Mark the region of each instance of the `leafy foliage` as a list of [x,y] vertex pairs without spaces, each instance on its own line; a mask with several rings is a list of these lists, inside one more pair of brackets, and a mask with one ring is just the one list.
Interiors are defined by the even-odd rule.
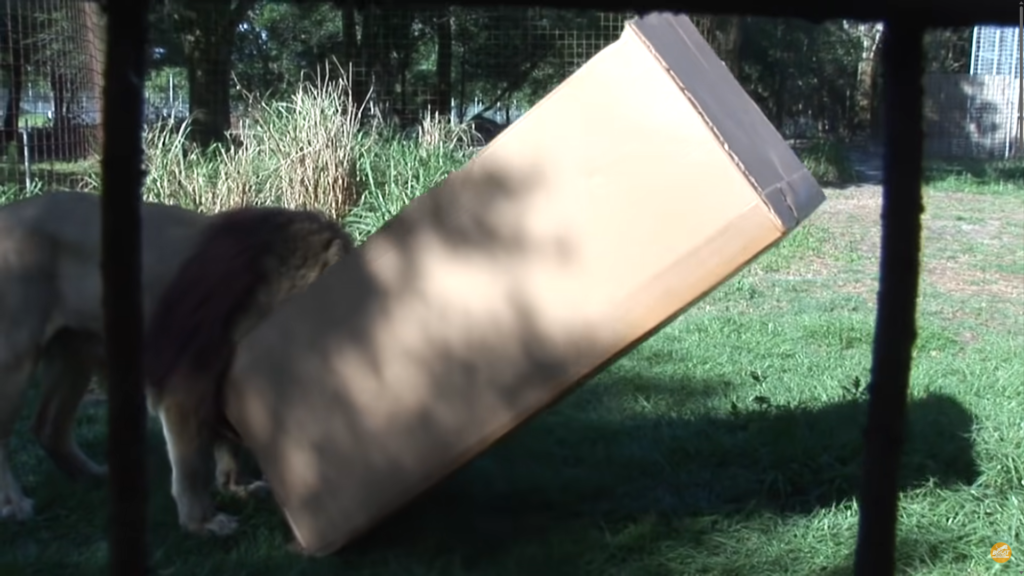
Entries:
[[807,168],[819,183],[823,185],[839,185],[853,182],[856,177],[856,172],[849,158],[846,148],[841,142],[834,139],[817,139],[798,151],[799,156]]

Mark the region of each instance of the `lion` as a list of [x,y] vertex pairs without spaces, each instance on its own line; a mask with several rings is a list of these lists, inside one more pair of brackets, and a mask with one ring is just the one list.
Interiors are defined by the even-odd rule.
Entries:
[[[98,465],[80,451],[74,436],[75,415],[93,376],[105,376],[101,266],[101,212],[99,196],[91,193],[56,191],[0,206],[0,519],[28,520],[34,516],[33,501],[25,496],[12,468],[9,445],[25,391],[34,374],[42,383],[43,395],[32,425],[32,433],[59,470],[74,479],[103,479],[107,467]],[[212,216],[166,204],[143,202],[141,207],[142,229],[142,295],[144,323],[148,326],[158,301],[185,261],[211,237],[209,224],[231,222],[230,212]],[[214,446],[217,487],[223,491],[246,495],[260,483],[245,484],[238,473],[236,445],[220,441]],[[181,445],[171,437],[168,446]],[[316,247],[331,251],[331,245]],[[147,399],[152,412],[155,403]]]
[[158,415],[162,424],[172,468],[172,495],[176,502],[180,525],[192,533],[226,535],[237,529],[237,519],[216,510],[207,488],[213,483],[235,485],[232,450],[241,440],[223,414],[222,390],[237,344],[281,301],[306,288],[330,266],[355,247],[351,237],[335,223],[317,213],[273,208],[247,208],[215,216],[190,256],[164,291],[146,331],[143,365],[150,411]]
[[[103,375],[103,316],[100,260],[101,215],[100,196],[88,193],[56,191],[0,206],[0,518],[29,519],[33,517],[33,501],[25,496],[12,469],[8,445],[29,381],[34,374],[42,381],[43,397],[32,426],[34,436],[58,468],[74,479],[104,478],[107,468],[96,464],[81,452],[72,433],[76,412],[93,376]],[[178,264],[187,257],[208,217],[183,208],[148,202],[141,207],[143,223],[143,306],[151,310],[161,290],[170,282]]]

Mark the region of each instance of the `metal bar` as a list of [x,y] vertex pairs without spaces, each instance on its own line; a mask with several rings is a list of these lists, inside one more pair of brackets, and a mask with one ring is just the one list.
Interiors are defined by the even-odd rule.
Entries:
[[[801,18],[813,21],[832,19],[848,19],[864,21],[877,21],[903,17],[915,20],[925,27],[973,26],[977,24],[1013,25],[1017,22],[1004,0],[974,0],[970,2],[959,0],[865,0],[847,3],[822,2],[818,0],[788,0],[784,2],[762,2],[750,0],[637,0],[630,2],[619,0],[588,0],[584,3],[567,0],[502,0],[501,5],[556,8],[646,12],[653,11],[671,11],[702,14],[756,16]],[[420,9],[441,6],[490,7],[495,4],[489,0],[459,0],[452,2],[437,0],[392,0],[386,4],[390,8]],[[322,0],[291,0],[295,4],[310,4]]]
[[141,348],[143,329],[141,290],[141,189],[143,182],[143,141],[144,81],[149,2],[145,0],[107,0],[108,28],[103,92],[102,211],[101,263],[103,286],[104,325],[108,363],[108,453],[110,506],[109,547],[111,574],[118,576],[143,576],[147,573],[146,470],[145,447],[146,414],[142,383]]
[[969,71],[970,76],[975,74],[976,57],[978,50],[978,27],[974,25],[972,33],[972,50]]
[[859,576],[886,576],[894,573],[898,496],[897,480],[904,443],[906,405],[912,362],[912,351],[916,338],[916,314],[921,236],[923,136],[922,84],[923,66],[923,27],[916,18],[889,20],[889,32],[883,43],[883,93],[885,112],[885,146],[882,206],[881,260],[865,441],[865,450],[860,501],[860,521],[855,560],[855,574]]
[[999,70],[1001,47],[1002,49],[1001,40],[1002,28],[995,28],[995,33],[993,61],[992,70],[988,74],[995,75],[1000,75],[1000,68]]
[[1024,152],[1024,1],[1019,2],[1019,18],[1017,50],[1018,78],[1018,91],[1016,144],[1014,152],[1014,156],[1018,156]]

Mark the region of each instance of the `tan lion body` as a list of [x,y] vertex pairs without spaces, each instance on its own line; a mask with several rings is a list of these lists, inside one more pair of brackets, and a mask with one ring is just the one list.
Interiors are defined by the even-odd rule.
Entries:
[[[26,520],[33,516],[33,501],[25,496],[11,466],[9,443],[31,376],[38,376],[44,391],[32,428],[34,435],[58,468],[73,478],[105,477],[106,471],[81,452],[72,432],[77,410],[92,377],[104,371],[102,287],[100,260],[101,213],[99,196],[81,192],[54,192],[0,206],[0,517]],[[171,205],[144,203],[142,209],[143,307],[147,327],[162,294],[208,235],[209,224],[218,219]],[[172,467],[178,462],[174,455],[196,438],[180,431],[190,421],[187,415],[170,421],[161,414],[164,395],[176,406],[201,405],[210,395],[199,386],[182,387],[180,383],[155,399],[150,386],[146,386],[149,406],[161,419]],[[203,436],[199,439],[214,443],[190,448],[214,453],[216,481],[221,489],[245,493],[250,489],[239,485],[235,447],[224,441]],[[191,530],[221,532],[215,526],[199,527],[181,518],[182,524]],[[273,302],[261,302],[256,307],[262,315]],[[195,421],[192,429],[208,423]],[[177,467],[171,476],[181,477]]]
[[[43,397],[33,425],[34,435],[59,468],[74,478],[104,476],[106,471],[80,452],[72,432],[77,408],[93,375],[103,370],[102,336],[103,332],[102,291],[100,264],[100,200],[97,195],[77,192],[53,192],[0,206],[0,518],[29,519],[33,514],[32,501],[24,495],[11,467],[8,443],[32,374],[36,374],[43,383]],[[143,206],[143,299],[147,312],[190,250],[207,217],[178,207],[147,203]]]

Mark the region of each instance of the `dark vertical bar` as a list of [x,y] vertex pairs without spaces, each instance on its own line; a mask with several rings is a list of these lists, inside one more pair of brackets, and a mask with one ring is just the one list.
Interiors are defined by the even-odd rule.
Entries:
[[881,263],[874,340],[860,505],[860,520],[854,572],[859,576],[885,576],[894,574],[898,493],[897,479],[904,443],[905,416],[912,361],[912,349],[916,339],[916,305],[918,288],[922,203],[921,183],[923,152],[922,99],[923,26],[911,18],[894,19],[886,23],[889,29],[883,40],[883,91],[885,118],[885,147],[882,201]]
[[103,108],[104,132],[102,151],[102,260],[104,322],[109,370],[108,462],[111,509],[109,540],[111,574],[118,576],[142,576],[147,572],[145,441],[146,414],[142,384],[141,347],[143,332],[141,289],[141,219],[140,215],[143,153],[142,137],[144,72],[147,35],[148,0],[107,0],[108,25]]

